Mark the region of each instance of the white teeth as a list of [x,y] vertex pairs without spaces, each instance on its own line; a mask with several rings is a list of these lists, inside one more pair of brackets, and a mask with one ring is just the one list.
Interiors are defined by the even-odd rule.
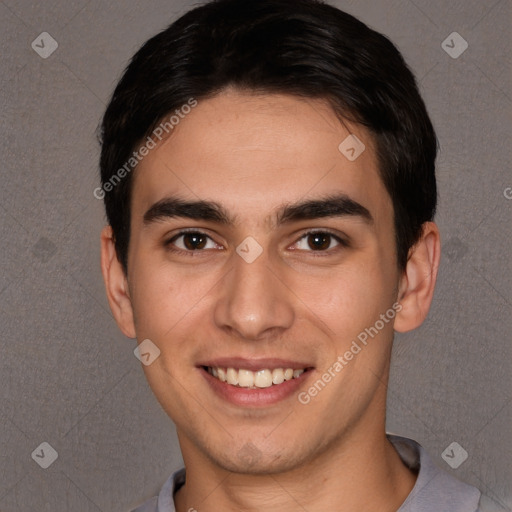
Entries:
[[249,370],[240,369],[238,372],[238,385],[241,387],[251,387],[254,385],[255,377],[253,372]]
[[228,368],[226,373],[227,379],[227,383],[233,385],[237,385],[238,383],[238,371],[232,368]]
[[222,368],[217,368],[218,376],[219,380],[223,381],[221,382],[226,382],[227,380],[226,371]]
[[278,385],[294,378],[298,378],[304,373],[305,369],[277,368],[272,370],[268,369],[264,369],[254,372],[250,370],[244,369],[213,367],[208,367],[208,373],[215,377],[221,381],[226,382],[231,385],[247,388],[266,388],[274,385]]
[[283,369],[279,368],[272,370],[272,380],[273,384],[280,384],[285,381],[284,380],[284,373]]
[[270,387],[273,383],[272,378],[272,373],[269,369],[265,369],[259,371],[255,373],[254,381],[254,385],[257,387],[262,388]]

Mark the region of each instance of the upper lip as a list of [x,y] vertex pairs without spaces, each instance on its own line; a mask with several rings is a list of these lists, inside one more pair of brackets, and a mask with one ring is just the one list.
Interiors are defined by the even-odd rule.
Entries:
[[215,367],[226,368],[245,369],[255,371],[263,369],[268,369],[272,370],[277,368],[281,368],[285,369],[290,368],[295,370],[302,369],[311,368],[312,364],[297,361],[273,358],[250,359],[239,357],[225,357],[208,360],[200,363],[197,366]]

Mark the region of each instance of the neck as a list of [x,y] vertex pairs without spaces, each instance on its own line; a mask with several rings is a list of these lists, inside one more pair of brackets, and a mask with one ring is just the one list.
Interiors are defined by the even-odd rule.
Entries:
[[336,440],[312,460],[286,473],[260,475],[232,473],[221,468],[205,457],[199,456],[187,439],[180,438],[187,470],[186,483],[175,496],[177,512],[184,512],[197,509],[202,512],[227,511],[245,511],[278,510],[285,512],[303,509],[312,512],[333,509],[342,512],[368,512],[397,511],[413,487],[417,477],[402,462],[398,454],[386,437],[383,426],[379,432],[369,436],[367,431],[363,436],[358,429],[342,440]]

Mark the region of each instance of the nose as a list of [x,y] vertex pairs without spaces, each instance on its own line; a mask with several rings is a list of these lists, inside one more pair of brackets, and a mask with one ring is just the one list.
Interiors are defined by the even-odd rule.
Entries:
[[249,263],[237,254],[233,254],[233,263],[234,267],[225,277],[225,281],[219,289],[221,294],[215,306],[214,321],[219,328],[242,340],[251,341],[262,340],[277,336],[292,326],[294,319],[293,295],[284,282],[279,274],[278,265],[271,266],[266,250],[255,260]]

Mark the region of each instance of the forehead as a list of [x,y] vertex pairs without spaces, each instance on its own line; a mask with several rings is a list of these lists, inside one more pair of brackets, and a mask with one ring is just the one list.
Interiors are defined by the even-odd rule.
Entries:
[[284,202],[293,202],[333,193],[342,193],[365,205],[374,214],[390,208],[390,200],[379,175],[373,138],[363,127],[340,120],[326,101],[275,94],[259,94],[228,90],[212,98],[198,102],[197,106],[179,120],[168,137],[162,141],[141,160],[135,172],[132,199],[133,217],[141,216],[153,204],[167,196],[176,196],[192,200],[211,200],[223,205],[238,218],[249,217],[255,222],[268,221],[272,211]]

